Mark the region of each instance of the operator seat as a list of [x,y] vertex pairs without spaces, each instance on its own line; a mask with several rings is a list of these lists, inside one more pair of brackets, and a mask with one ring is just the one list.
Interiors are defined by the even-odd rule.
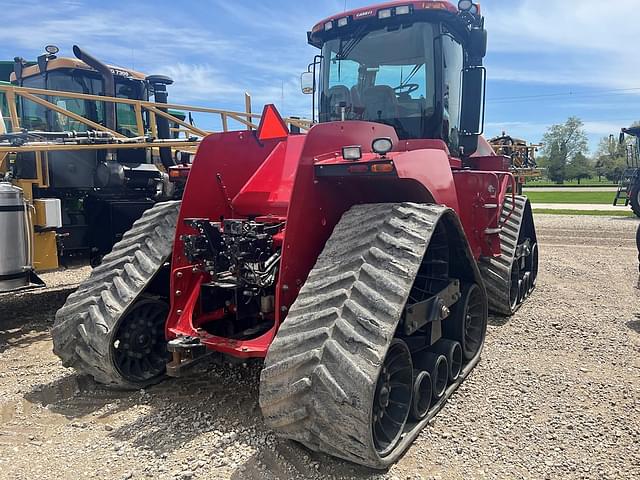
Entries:
[[335,85],[328,90],[328,96],[329,110],[332,116],[340,117],[341,105],[346,107],[345,111],[348,112],[352,107],[351,92],[349,88],[343,85]]
[[386,85],[379,85],[368,88],[364,93],[362,100],[365,108],[364,119],[370,121],[377,121],[381,119],[394,119],[398,117],[398,101],[395,93],[393,89]]

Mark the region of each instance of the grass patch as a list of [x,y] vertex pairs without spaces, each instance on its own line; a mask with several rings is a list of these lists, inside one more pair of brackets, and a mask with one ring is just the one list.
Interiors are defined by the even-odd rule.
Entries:
[[582,204],[604,204],[608,205],[612,204],[615,196],[615,192],[583,191],[575,191],[545,192],[527,191],[526,196],[530,199],[533,204],[540,203],[546,203],[561,204],[565,203]]
[[588,216],[622,217],[633,217],[635,216],[632,211],[622,210],[618,212],[616,211],[581,210],[559,209],[560,210],[550,209],[533,209],[534,214],[542,214],[565,215]]
[[598,178],[591,178],[593,179],[582,180],[580,184],[577,183],[577,180],[567,181],[561,184],[554,183],[547,180],[531,180],[527,181],[526,186],[527,188],[546,187],[576,187],[580,188],[585,187],[585,188],[592,187],[617,187],[617,184],[610,181],[606,179],[598,180]]

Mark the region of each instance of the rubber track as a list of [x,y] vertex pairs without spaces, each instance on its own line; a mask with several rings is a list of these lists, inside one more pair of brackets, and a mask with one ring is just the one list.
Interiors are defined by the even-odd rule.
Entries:
[[508,215],[513,210],[513,202],[511,197],[507,197],[501,215],[501,221],[504,225],[500,234],[501,250],[501,256],[497,258],[483,259],[479,264],[482,275],[488,295],[489,311],[496,314],[509,316],[515,313],[520,305],[512,310],[510,303],[511,267],[513,263],[522,228],[525,209],[528,199],[523,196],[516,196],[515,209],[505,224]]
[[65,367],[72,367],[81,373],[92,376],[97,382],[121,388],[138,388],[144,385],[130,383],[119,374],[112,362],[112,342],[119,320],[144,290],[171,255],[180,201],[159,203],[145,212],[142,216],[104,258],[102,264],[95,268],[88,279],[80,285],[77,291],[70,295],[62,308],[57,311],[52,332],[54,353],[60,357]]
[[407,298],[436,224],[447,207],[404,203],[355,206],[345,214],[336,227],[270,347],[261,376],[260,403],[266,424],[281,436],[298,441],[313,450],[323,452],[374,468],[384,468],[397,458],[408,445],[399,446],[388,457],[380,458],[374,447],[371,430],[371,407],[378,375],[402,313]]

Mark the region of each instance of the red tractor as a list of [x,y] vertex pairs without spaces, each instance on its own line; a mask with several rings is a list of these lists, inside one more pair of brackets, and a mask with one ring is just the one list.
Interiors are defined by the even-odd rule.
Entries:
[[310,448],[374,468],[384,468],[396,460],[478,363],[485,338],[488,311],[510,316],[535,288],[539,252],[529,200],[516,194],[509,158],[496,155],[481,135],[484,104],[486,33],[478,5],[462,0],[457,8],[445,1],[405,0],[349,11],[321,21],[308,33],[309,42],[322,50],[304,77],[305,89],[317,93],[319,121],[305,134],[289,133],[274,107],[266,106],[259,130],[213,134],[204,139],[193,163],[181,203],[165,203],[148,210],[58,313],[53,331],[55,351],[65,363],[103,383],[122,388],[139,388],[159,381],[167,374],[175,376],[209,352],[235,359],[264,358],[259,400],[267,427]]

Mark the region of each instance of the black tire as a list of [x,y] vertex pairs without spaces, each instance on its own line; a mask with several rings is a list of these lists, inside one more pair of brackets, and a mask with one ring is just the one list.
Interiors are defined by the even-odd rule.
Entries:
[[413,365],[410,350],[404,341],[395,338],[390,346],[377,379],[375,393],[373,400],[372,425],[373,440],[376,449],[381,456],[386,456],[395,449],[402,435],[412,407],[413,383]]
[[464,284],[461,291],[461,299],[453,306],[450,316],[442,323],[443,329],[443,334],[446,339],[457,341],[461,344],[464,359],[469,360],[474,357],[483,346],[486,334],[487,320],[488,316],[486,306],[483,301],[482,293],[477,284]]
[[442,398],[448,385],[449,377],[449,368],[446,356],[439,353],[425,352],[418,356],[416,364],[416,367],[429,373],[432,383],[432,397],[435,403]]
[[432,402],[432,380],[428,372],[414,370],[413,395],[411,406],[411,416],[414,421],[419,421],[424,419],[427,415]]
[[448,376],[449,382],[453,382],[457,380],[462,370],[463,362],[463,355],[462,346],[460,342],[443,338],[437,342],[430,350],[430,351],[446,356],[448,367]]
[[[157,382],[163,378],[164,368],[158,368],[162,346],[157,344],[164,341],[164,330],[160,339],[156,333],[149,341],[149,345],[140,351],[134,351],[137,357],[147,349],[151,358],[138,358],[142,364],[151,363],[147,372],[124,372],[116,359],[121,352],[114,344],[122,342],[121,329],[129,327],[128,320],[147,324],[148,320],[135,315],[138,309],[153,302],[159,309],[163,299],[156,295],[150,296],[145,294],[147,288],[170,259],[180,202],[168,202],[155,205],[144,214],[104,258],[102,263],[92,271],[91,275],[67,300],[64,306],[57,312],[52,332],[54,353],[62,359],[63,365],[74,368],[80,373],[92,376],[97,382],[118,388],[137,389]],[[151,329],[158,332],[157,311]],[[168,296],[168,283],[165,287]]]

